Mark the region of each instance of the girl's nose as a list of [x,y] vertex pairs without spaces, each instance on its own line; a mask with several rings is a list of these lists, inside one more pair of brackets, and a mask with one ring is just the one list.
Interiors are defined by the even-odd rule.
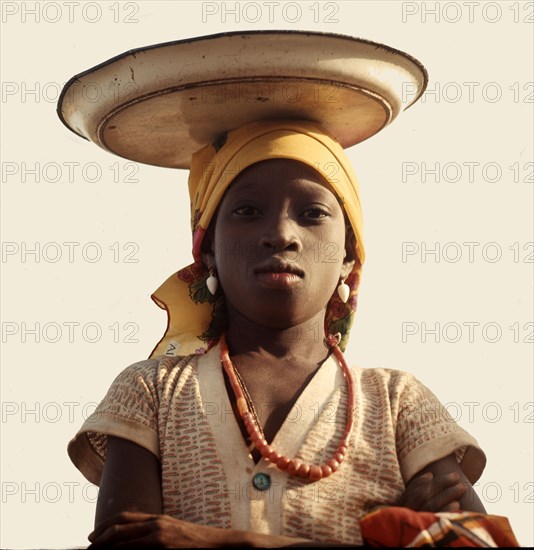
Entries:
[[287,215],[277,217],[269,226],[261,237],[259,243],[261,247],[265,247],[273,250],[276,252],[287,252],[285,251],[300,253],[302,250],[302,243],[296,232],[295,224]]

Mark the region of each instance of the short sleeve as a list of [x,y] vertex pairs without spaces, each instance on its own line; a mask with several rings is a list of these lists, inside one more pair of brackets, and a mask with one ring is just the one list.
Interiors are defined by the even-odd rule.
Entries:
[[146,360],[129,366],[116,377],[104,398],[95,410],[86,420],[73,439],[69,442],[67,450],[72,462],[90,482],[99,485],[106,456],[107,436],[111,435],[123,438],[133,442],[148,450],[159,458],[158,417],[159,400],[157,379],[158,360]]
[[469,481],[473,483],[478,480],[486,464],[486,456],[474,438],[460,426],[459,426],[434,394],[411,374],[404,373],[403,379],[398,390],[396,438],[398,458],[405,483],[422,469],[431,463],[454,453],[459,464]]

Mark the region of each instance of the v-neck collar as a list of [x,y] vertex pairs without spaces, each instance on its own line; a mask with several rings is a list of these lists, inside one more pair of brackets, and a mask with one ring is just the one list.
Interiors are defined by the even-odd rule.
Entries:
[[[235,417],[224,381],[223,368],[220,361],[220,348],[217,344],[205,354],[199,357],[197,368],[200,395],[204,410],[215,441],[217,450],[224,470],[228,488],[242,487],[249,482],[257,472],[266,472],[284,489],[288,475],[263,458],[256,465],[247,447],[238,423]],[[289,416],[285,419],[271,444],[277,452],[291,458],[297,455],[307,435],[332,395],[345,382],[342,370],[334,354],[330,354],[300,394]],[[249,529],[248,513],[246,507],[235,504],[232,508],[232,521],[236,528]]]
[[[221,451],[231,446],[231,454],[222,460],[236,467],[257,469],[259,467],[266,468],[264,459],[255,464],[243,438],[238,422],[233,413],[232,406],[224,381],[224,377],[220,359],[220,346],[216,345],[200,358],[198,364],[198,379],[202,401],[218,413],[208,414],[208,421]],[[334,354],[330,354],[308,383],[299,396],[289,415],[283,421],[271,444],[279,453],[289,457],[295,456],[322,408],[334,391],[345,381],[339,364]]]

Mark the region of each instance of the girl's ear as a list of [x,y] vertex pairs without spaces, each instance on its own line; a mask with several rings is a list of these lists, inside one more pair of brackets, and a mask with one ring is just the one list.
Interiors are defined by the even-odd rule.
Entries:
[[341,274],[341,278],[346,278],[351,273],[356,262],[355,252],[356,238],[353,231],[352,226],[347,225],[346,229],[345,246],[345,254],[342,267]]
[[203,239],[201,247],[201,253],[202,261],[205,266],[215,266],[215,258],[214,231],[214,224],[210,223],[206,232]]

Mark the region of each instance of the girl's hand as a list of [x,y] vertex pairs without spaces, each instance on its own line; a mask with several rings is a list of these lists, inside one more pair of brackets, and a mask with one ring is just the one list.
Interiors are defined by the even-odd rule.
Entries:
[[146,547],[167,548],[177,548],[228,547],[258,547],[305,546],[310,545],[311,541],[303,539],[269,535],[231,529],[223,529],[205,526],[176,519],[168,515],[142,513],[144,512],[121,512],[106,520],[95,530],[88,537],[91,543],[88,549],[107,548]]
[[151,514],[140,512],[122,512],[105,521],[87,537],[92,543],[90,548],[110,547],[117,548],[132,546],[189,548],[193,547],[217,547],[226,545],[232,540],[234,545],[239,545],[241,541],[232,539],[239,538],[237,531],[212,528],[179,520],[167,515]]
[[433,472],[428,472],[414,477],[408,484],[397,505],[409,508],[416,511],[441,512],[454,512],[460,509],[460,499],[464,496],[468,489],[466,485],[460,481],[460,476],[456,472],[434,476]]

